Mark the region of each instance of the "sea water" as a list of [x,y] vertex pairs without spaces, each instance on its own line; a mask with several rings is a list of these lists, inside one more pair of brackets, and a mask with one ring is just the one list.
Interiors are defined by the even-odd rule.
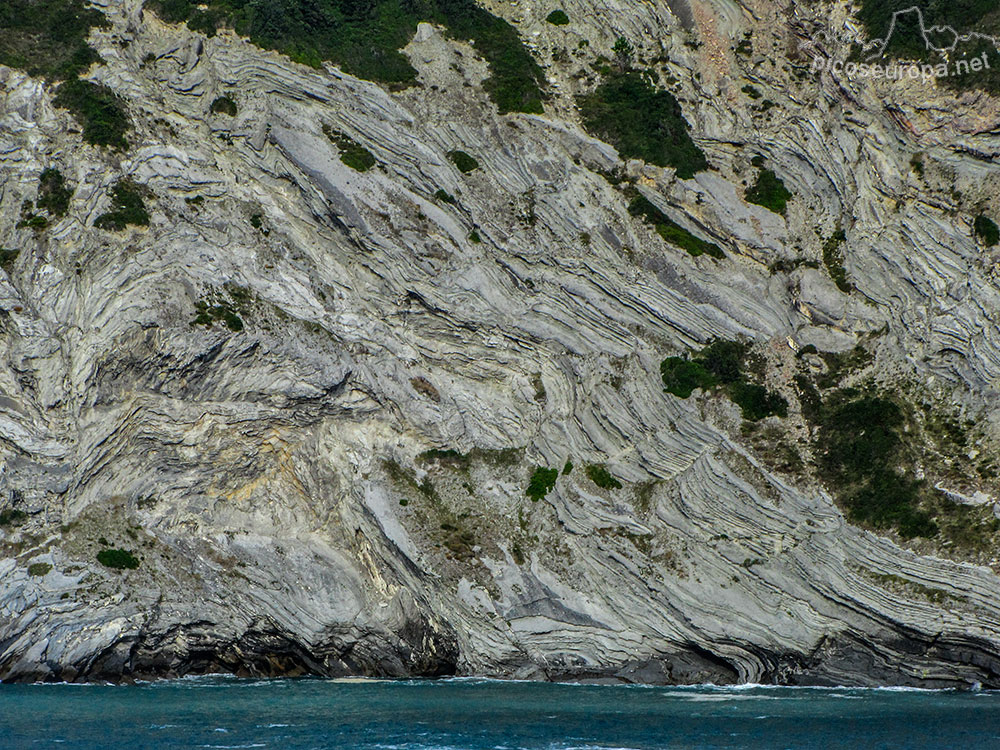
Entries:
[[123,686],[99,685],[0,685],[0,747],[135,750],[170,748],[233,748],[409,750],[514,750],[522,748],[553,750],[651,750],[655,748],[797,748],[976,749],[1000,748],[1000,693],[984,692],[746,687],[738,688],[569,685],[475,680],[412,681],[242,680],[220,676]]

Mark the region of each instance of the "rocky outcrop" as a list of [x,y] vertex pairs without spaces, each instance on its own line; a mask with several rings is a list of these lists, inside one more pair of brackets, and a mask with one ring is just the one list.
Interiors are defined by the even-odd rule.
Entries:
[[[525,678],[1000,687],[1000,583],[992,548],[970,561],[944,548],[852,527],[814,476],[778,472],[740,434],[738,410],[721,395],[681,400],[662,391],[659,361],[716,337],[757,340],[777,385],[801,345],[839,352],[872,341],[884,382],[904,376],[978,422],[983,456],[993,450],[1000,355],[993,251],[976,245],[966,207],[995,205],[998,107],[987,97],[810,75],[796,45],[826,30],[824,9],[786,9],[770,1],[662,3],[566,0],[570,27],[546,25],[542,8],[483,3],[514,22],[546,67],[552,94],[544,115],[499,115],[480,85],[488,70],[470,48],[423,24],[407,50],[421,85],[395,94],[336,70],[303,67],[226,32],[209,38],[163,23],[133,0],[105,1],[110,27],[92,32],[101,60],[88,73],[126,100],[134,130],[126,153],[84,145],[70,114],[53,106],[51,86],[0,67],[0,245],[21,250],[0,281],[0,506],[28,516],[0,531],[0,675],[7,680],[114,680],[217,671],[251,675],[487,675]],[[662,58],[712,169],[681,181],[669,170],[628,161],[581,129],[572,94],[587,88],[587,66],[621,34],[632,39],[644,60]],[[628,201],[607,176],[620,170],[673,221],[723,247],[727,258],[691,257],[628,213]],[[42,231],[16,227],[22,201],[34,198],[40,172],[55,164],[75,190],[68,214]],[[114,232],[93,227],[121,176],[146,186],[150,225]],[[751,157],[763,154],[795,195],[785,218],[743,200]],[[853,293],[841,293],[822,270],[822,245],[838,226],[845,230]],[[342,162],[323,126],[343,132],[375,156],[377,167],[360,173]],[[575,464],[538,503],[524,495],[535,466],[561,467]],[[242,328],[194,324],[200,301],[232,311]],[[102,548],[128,548],[140,566],[117,571],[95,560]],[[623,487],[600,488],[583,469],[604,463]],[[481,168],[463,175],[446,156],[457,148],[475,156]],[[223,93],[239,104],[235,117],[209,111]],[[774,104],[764,109],[741,90],[748,84]],[[917,152],[928,164],[921,178],[910,165]],[[750,54],[733,49],[750,31]]]

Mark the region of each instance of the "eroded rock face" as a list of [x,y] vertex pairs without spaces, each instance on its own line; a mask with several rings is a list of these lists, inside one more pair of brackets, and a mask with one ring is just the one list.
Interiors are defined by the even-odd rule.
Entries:
[[[9,680],[113,680],[217,671],[251,675],[474,675],[677,682],[1000,686],[1000,583],[990,549],[969,562],[931,543],[909,543],[850,525],[814,477],[776,471],[741,435],[738,413],[722,396],[679,399],[662,392],[659,361],[715,337],[753,339],[766,354],[771,382],[787,390],[799,346],[839,352],[870,341],[883,383],[904,376],[978,420],[985,452],[993,439],[1000,360],[994,254],[973,240],[967,206],[996,208],[997,104],[984,96],[813,77],[791,51],[826,18],[766,1],[665,3],[566,0],[569,28],[546,25],[542,9],[484,3],[514,22],[547,66],[553,94],[545,116],[498,115],[480,85],[488,70],[471,50],[423,24],[407,50],[422,85],[396,94],[329,68],[315,71],[224,32],[210,39],[159,21],[133,0],[107,1],[108,27],[92,34],[102,60],[88,74],[124,97],[132,120],[131,149],[121,154],[85,145],[70,115],[53,107],[51,86],[0,68],[0,245],[21,251],[0,282],[0,504],[29,514],[26,523],[0,530],[0,676]],[[684,182],[669,169],[620,162],[614,148],[583,133],[572,99],[588,82],[574,74],[624,34],[647,60],[663,55],[697,140],[715,168]],[[727,258],[691,257],[630,215],[621,190],[603,175],[621,171],[673,221],[726,249]],[[75,191],[68,214],[42,231],[16,227],[23,200],[35,198],[40,171],[56,164]],[[92,227],[121,176],[148,187],[149,226],[113,232]],[[785,218],[742,200],[751,158],[760,153],[795,194]],[[843,227],[853,293],[841,293],[822,271],[822,243]],[[323,127],[345,133],[376,158],[377,167],[360,173],[343,162]],[[534,466],[560,467],[576,464],[540,502],[524,496]],[[242,328],[195,324],[201,302],[238,314]],[[103,547],[133,550],[138,569],[109,570],[94,558]],[[583,469],[604,463],[623,487],[602,490]],[[456,149],[474,155],[480,168],[463,175],[446,155]],[[221,94],[239,103],[235,117],[209,111]],[[749,81],[775,104],[764,110],[741,90]],[[988,480],[962,493],[993,501]],[[732,49],[747,31],[754,35],[749,55]],[[929,166],[920,178],[910,164],[920,151]]]

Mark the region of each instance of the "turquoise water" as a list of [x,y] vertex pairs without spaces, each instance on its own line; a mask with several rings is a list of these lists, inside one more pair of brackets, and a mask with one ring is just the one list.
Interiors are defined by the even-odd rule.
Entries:
[[47,748],[153,750],[164,748],[234,748],[410,750],[441,749],[650,750],[654,748],[883,748],[897,750],[909,748],[1000,748],[1000,694],[879,690],[754,688],[683,688],[563,685],[465,680],[414,682],[346,682],[315,680],[257,681],[212,677],[128,686],[62,685],[0,685],[0,748]]

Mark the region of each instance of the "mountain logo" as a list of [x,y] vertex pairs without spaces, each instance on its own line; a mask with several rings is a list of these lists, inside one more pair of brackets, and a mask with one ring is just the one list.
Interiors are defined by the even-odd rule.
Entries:
[[951,26],[927,25],[922,9],[917,6],[894,12],[884,38],[877,38],[862,44],[862,55],[869,61],[884,56],[899,28],[914,28],[918,30],[927,51],[936,52],[944,58],[956,51],[960,43],[976,41],[989,41],[995,48],[1000,44],[1000,40],[994,36],[977,32],[962,34]]

